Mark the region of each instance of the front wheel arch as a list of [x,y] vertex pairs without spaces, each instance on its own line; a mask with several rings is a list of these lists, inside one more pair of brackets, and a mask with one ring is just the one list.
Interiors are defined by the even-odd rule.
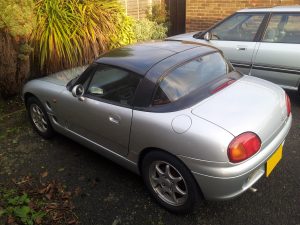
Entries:
[[[45,139],[48,139],[54,136],[54,129],[53,129],[49,118],[47,112],[44,107],[42,103],[37,97],[30,93],[26,94],[28,95],[25,94],[25,101],[26,107],[28,114],[28,116],[33,127],[36,132]],[[44,122],[46,126],[46,130],[40,130],[37,124],[34,120],[33,114],[34,114],[31,110],[31,105],[35,105],[39,110],[36,111],[40,111],[40,112],[40,121],[42,116],[43,122]]]
[[28,99],[32,97],[33,98],[39,99],[37,98],[38,97],[33,94],[29,92],[26,92],[24,95],[24,102],[26,107],[27,107],[28,101]]

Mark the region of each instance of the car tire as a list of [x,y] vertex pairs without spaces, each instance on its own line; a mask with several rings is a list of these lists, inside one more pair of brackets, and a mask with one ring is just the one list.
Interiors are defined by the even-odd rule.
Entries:
[[181,214],[191,212],[193,209],[195,204],[201,195],[200,195],[198,186],[195,181],[189,169],[178,159],[174,156],[170,154],[166,153],[162,151],[152,151],[143,158],[141,170],[144,182],[151,194],[157,202],[168,210],[172,212]]
[[27,110],[30,121],[33,127],[38,134],[44,138],[47,139],[51,138],[54,134],[54,131],[48,118],[47,113],[42,104],[37,98],[33,97],[29,97],[26,106]]

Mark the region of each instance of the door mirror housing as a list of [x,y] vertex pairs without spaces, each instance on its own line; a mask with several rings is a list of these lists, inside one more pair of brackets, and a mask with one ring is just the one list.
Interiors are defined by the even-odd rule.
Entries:
[[84,92],[84,87],[80,84],[76,85],[72,88],[72,94],[73,96],[78,98],[78,99],[82,101],[83,99],[84,101],[84,96],[83,98]]
[[212,39],[212,34],[209,30],[208,32],[206,32],[204,36],[204,40],[209,41]]

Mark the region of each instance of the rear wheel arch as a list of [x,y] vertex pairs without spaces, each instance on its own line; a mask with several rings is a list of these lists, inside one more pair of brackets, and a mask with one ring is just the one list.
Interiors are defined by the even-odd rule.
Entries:
[[170,155],[174,157],[183,164],[186,168],[191,174],[194,179],[194,181],[196,184],[198,188],[198,191],[200,195],[200,197],[204,199],[204,196],[200,186],[194,177],[193,173],[192,172],[186,165],[182,160],[175,155],[171,153],[166,150],[159,148],[153,147],[150,147],[143,149],[139,155],[138,163],[138,167],[140,175],[142,175],[142,166],[143,160],[147,154],[151,153],[152,152],[162,152]]
[[167,151],[159,148],[153,147],[148,147],[144,149],[143,149],[139,155],[138,162],[138,168],[141,175],[142,173],[142,164],[143,160],[147,154],[148,154],[152,151],[159,151],[164,152],[170,154],[172,154]]
[[[140,172],[143,178],[145,184],[151,195],[163,206],[168,210],[172,212],[179,213],[184,213],[189,212],[193,209],[195,204],[202,203],[204,199],[201,189],[194,176],[190,169],[188,168],[182,160],[176,156],[165,150],[157,148],[147,148],[142,151],[140,155],[138,164]],[[183,179],[184,184],[185,182],[184,190],[188,191],[188,197],[182,205],[175,206],[162,200],[161,193],[159,195],[156,188],[154,189],[151,179],[149,177],[153,163],[157,163],[168,164],[176,170]],[[166,183],[161,183],[163,189],[165,184],[169,182],[168,177]],[[162,178],[167,178],[167,176],[163,174]],[[177,185],[171,181],[171,185]],[[172,186],[172,190],[174,191],[174,187]],[[173,179],[172,175],[170,179]],[[175,177],[177,177],[175,173]]]

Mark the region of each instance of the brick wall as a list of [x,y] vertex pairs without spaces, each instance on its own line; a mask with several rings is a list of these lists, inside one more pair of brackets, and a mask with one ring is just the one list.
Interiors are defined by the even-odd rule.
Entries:
[[300,4],[300,0],[186,0],[186,32],[193,31],[197,31],[206,29],[217,22],[228,16],[234,12],[240,9],[246,8],[261,7],[268,7],[278,5],[293,5]]

